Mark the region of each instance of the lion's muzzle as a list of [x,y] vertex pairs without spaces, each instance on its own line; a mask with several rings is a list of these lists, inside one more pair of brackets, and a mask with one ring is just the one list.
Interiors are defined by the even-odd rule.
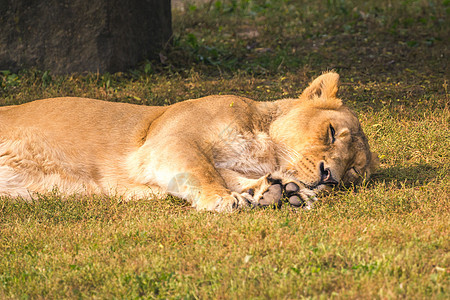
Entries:
[[338,184],[338,181],[333,178],[331,171],[329,168],[325,168],[324,164],[322,161],[320,164],[320,175],[321,177],[318,185],[322,185],[322,184],[326,185],[330,185],[334,186]]

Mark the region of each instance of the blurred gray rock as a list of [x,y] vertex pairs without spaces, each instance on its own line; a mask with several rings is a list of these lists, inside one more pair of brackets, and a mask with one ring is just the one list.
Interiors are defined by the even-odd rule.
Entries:
[[171,22],[171,5],[170,0],[130,0],[126,1],[112,0],[0,0],[0,70],[9,70],[16,71],[22,68],[36,67],[42,70],[49,70],[55,74],[63,74],[90,71],[99,73],[125,71],[145,59],[158,58],[158,54],[170,38],[172,33]]

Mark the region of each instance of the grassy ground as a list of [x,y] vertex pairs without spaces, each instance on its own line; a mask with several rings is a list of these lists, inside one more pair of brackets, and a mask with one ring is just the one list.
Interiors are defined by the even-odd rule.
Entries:
[[0,76],[0,105],[15,104],[52,96],[71,95],[150,105],[165,105],[186,99],[212,94],[234,94],[264,100],[298,96],[311,78],[328,69],[336,69],[341,75],[342,85],[339,96],[357,111],[373,150],[380,154],[382,165],[371,181],[355,191],[339,191],[322,198],[316,209],[306,212],[289,208],[243,211],[232,214],[198,213],[178,198],[149,199],[128,203],[113,198],[91,197],[62,201],[58,195],[46,195],[34,203],[14,202],[7,198],[0,199],[0,298],[172,298],[176,299],[219,298],[379,298],[448,299],[450,292],[450,204],[449,59],[450,1],[412,0],[397,1],[355,0],[302,1],[241,0],[237,1],[207,1],[205,5],[186,5],[184,11],[174,12],[174,43],[162,53],[160,61],[144,62],[138,68],[120,74],[57,76],[38,70],[27,70],[15,75],[4,70]]

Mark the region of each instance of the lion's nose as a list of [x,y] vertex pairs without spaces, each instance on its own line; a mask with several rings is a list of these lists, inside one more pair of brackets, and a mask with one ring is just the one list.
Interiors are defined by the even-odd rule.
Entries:
[[320,170],[321,178],[319,184],[333,185],[337,185],[338,183],[333,177],[330,169],[329,168],[325,168],[325,166],[323,162],[321,162],[320,165]]

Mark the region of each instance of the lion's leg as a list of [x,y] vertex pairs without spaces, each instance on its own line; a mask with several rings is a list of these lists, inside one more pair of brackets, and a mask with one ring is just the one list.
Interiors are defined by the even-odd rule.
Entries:
[[[206,155],[197,149],[190,147],[190,144],[179,141],[165,141],[164,145],[149,140],[147,144],[143,146],[135,154],[130,157],[129,162],[132,177],[139,183],[147,185],[158,185],[164,192],[190,201],[198,210],[221,211],[231,211],[236,208],[249,205],[249,201],[246,197],[246,195],[232,191],[227,187],[223,178]],[[167,151],[167,144],[174,148],[183,149],[183,151]],[[136,164],[134,168],[132,164]]]
[[227,188],[223,179],[214,167],[214,166],[206,161],[199,159],[195,165],[188,165],[181,169],[179,168],[172,170],[164,168],[163,172],[166,173],[168,172],[174,175],[167,184],[167,193],[192,201],[193,206],[199,210],[220,211],[229,211],[249,204],[245,194],[238,193],[234,192]]
[[14,170],[6,166],[0,165],[0,196],[4,196],[19,197],[25,199],[31,199],[31,195],[27,188],[24,184],[20,174],[15,173]]

